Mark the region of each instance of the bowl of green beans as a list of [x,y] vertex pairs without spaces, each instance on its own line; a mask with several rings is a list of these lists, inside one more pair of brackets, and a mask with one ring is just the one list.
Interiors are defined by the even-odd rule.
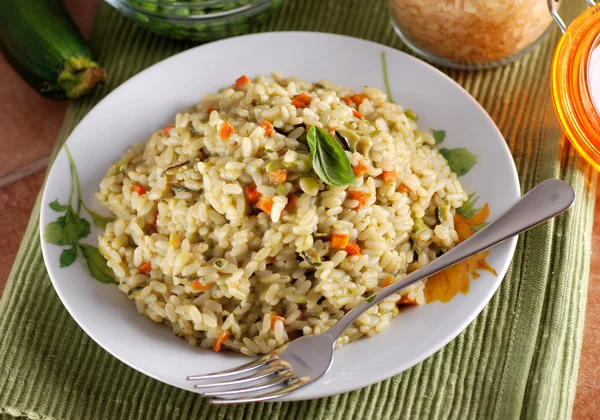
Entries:
[[126,16],[151,31],[173,39],[185,39],[204,42],[248,33],[252,26],[264,21],[272,11],[280,7],[284,0],[105,0]]

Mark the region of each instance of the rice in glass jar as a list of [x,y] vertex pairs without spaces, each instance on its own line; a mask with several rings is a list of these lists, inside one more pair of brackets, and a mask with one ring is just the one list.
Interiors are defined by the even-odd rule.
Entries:
[[511,62],[527,52],[543,39],[553,21],[548,9],[547,0],[388,0],[392,23],[401,39],[416,53],[427,60],[443,66],[466,69],[477,69],[493,67]]

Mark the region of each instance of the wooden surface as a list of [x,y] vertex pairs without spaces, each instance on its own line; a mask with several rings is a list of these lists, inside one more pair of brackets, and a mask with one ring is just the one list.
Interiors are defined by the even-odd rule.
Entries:
[[[41,98],[23,82],[0,55],[0,133],[0,144],[3,151],[0,155],[0,208],[2,215],[0,219],[0,250],[0,296],[5,285],[38,192],[42,185],[47,161],[60,127],[67,104],[63,102],[55,102]],[[574,412],[574,419],[600,419],[600,257],[598,253],[600,242],[600,199],[598,198],[594,217],[593,250],[583,347]],[[82,2],[75,0],[65,0],[66,4],[84,35],[90,33],[94,13],[100,0],[89,0]]]

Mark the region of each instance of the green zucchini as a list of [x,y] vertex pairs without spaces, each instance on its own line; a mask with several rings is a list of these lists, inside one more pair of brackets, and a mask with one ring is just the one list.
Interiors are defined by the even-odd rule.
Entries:
[[0,0],[0,48],[7,60],[26,82],[42,95],[52,99],[76,98],[86,94],[96,85],[105,80],[105,73],[93,59],[92,55],[84,40],[73,23],[63,5],[61,0]]

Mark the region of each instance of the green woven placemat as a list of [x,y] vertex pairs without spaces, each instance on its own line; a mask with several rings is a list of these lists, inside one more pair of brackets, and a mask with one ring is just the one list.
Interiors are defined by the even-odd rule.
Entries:
[[[0,414],[53,419],[267,419],[271,418],[322,419],[452,418],[548,419],[570,417],[573,405],[585,309],[596,176],[589,166],[581,162],[561,137],[550,100],[548,73],[551,56],[559,35],[556,30],[538,49],[508,67],[478,72],[448,72],[487,109],[504,134],[515,160],[524,191],[545,179],[558,176],[571,184],[577,192],[577,204],[565,215],[520,237],[515,257],[503,284],[487,307],[463,333],[438,353],[402,374],[364,389],[324,399],[293,403],[254,404],[232,407],[213,407],[198,395],[162,384],[139,373],[116,360],[87,337],[68,314],[53,289],[43,264],[38,235],[39,199],[34,210],[0,306]],[[157,61],[193,45],[148,34],[102,4],[90,44],[99,62],[105,66],[110,77],[106,85],[89,97],[70,104],[59,138],[58,146],[96,102],[128,78]],[[339,0],[290,0],[258,30],[305,30],[341,33],[371,40],[402,49],[402,45],[388,23],[385,1]]]

